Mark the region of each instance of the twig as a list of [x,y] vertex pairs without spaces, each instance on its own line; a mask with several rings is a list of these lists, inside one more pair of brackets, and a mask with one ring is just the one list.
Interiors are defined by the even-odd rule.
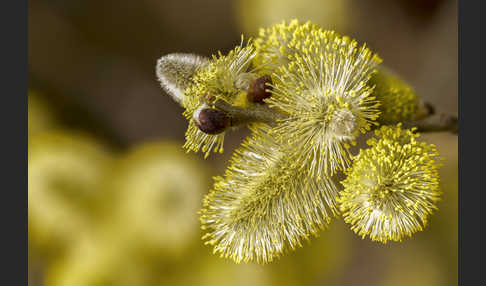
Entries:
[[[285,115],[271,108],[266,104],[262,104],[258,103],[252,104],[251,108],[245,108],[231,105],[221,100],[214,103],[216,108],[228,114],[231,118],[231,126],[235,127],[254,122],[262,122],[271,125],[275,125],[278,119],[282,119]],[[443,113],[441,114],[436,114],[435,109],[431,103],[425,103],[423,107],[424,109],[419,120],[409,121],[402,122],[402,126],[408,129],[416,126],[418,132],[439,132],[448,131],[454,134],[458,134],[458,120],[457,116]],[[395,124],[399,122],[389,123],[391,124]]]
[[216,108],[227,113],[231,118],[231,126],[238,126],[247,124],[253,122],[261,122],[273,125],[282,115],[269,107],[266,104],[254,103],[251,108],[244,108],[236,106],[233,106],[221,100],[219,100],[214,104]]
[[458,120],[457,116],[442,113],[437,115],[431,116],[423,120],[403,122],[403,127],[408,128],[417,127],[417,131],[422,132],[435,132],[448,131],[454,134],[458,134]]

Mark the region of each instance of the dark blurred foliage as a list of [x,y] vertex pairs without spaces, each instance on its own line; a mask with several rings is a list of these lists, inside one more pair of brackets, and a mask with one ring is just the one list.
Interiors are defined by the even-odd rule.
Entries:
[[[143,142],[156,139],[173,140],[182,145],[187,124],[182,114],[182,109],[162,91],[155,77],[155,61],[162,55],[174,52],[190,52],[208,56],[220,50],[226,52],[240,42],[241,33],[255,35],[258,31],[249,31],[244,28],[258,26],[274,10],[246,7],[254,1],[198,0],[164,0],[116,1],[110,0],[88,1],[32,0],[29,3],[29,53],[29,88],[38,92],[52,109],[64,126],[85,130],[102,138],[114,147],[124,149]],[[438,112],[457,113],[457,2],[453,0],[347,0],[343,14],[337,17],[343,25],[340,31],[366,43],[384,59],[384,63],[397,72],[415,88],[420,97],[436,106]],[[457,275],[457,137],[431,134],[426,140],[435,144],[446,159],[443,175],[444,196],[438,212],[433,216],[429,228],[400,244],[395,243],[383,245],[360,239],[350,231],[343,232],[350,239],[349,256],[344,269],[336,270],[332,282],[322,274],[310,279],[310,285],[324,285],[329,282],[335,285],[394,285],[382,281],[395,281],[392,275],[411,277],[408,285],[455,285]],[[212,156],[205,162],[215,174],[221,174],[232,151],[246,134],[245,130],[227,135],[224,155]],[[318,14],[307,15],[308,11],[317,10],[305,8],[287,12],[303,21],[310,19],[324,26],[327,19],[316,19]],[[41,280],[43,262],[32,258],[29,265],[30,283]],[[405,257],[411,253],[420,253],[432,266],[417,267],[421,260]],[[286,0],[293,7],[302,3],[313,5],[312,1]],[[412,279],[427,276],[419,283]],[[315,4],[320,10],[323,4],[316,0]],[[387,271],[391,266],[401,271]],[[248,8],[252,13],[239,13]],[[439,273],[428,276],[433,271]]]

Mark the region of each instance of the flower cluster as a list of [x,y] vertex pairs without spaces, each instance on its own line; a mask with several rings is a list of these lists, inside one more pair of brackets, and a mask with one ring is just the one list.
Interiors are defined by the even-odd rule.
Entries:
[[[214,252],[236,261],[267,263],[326,228],[331,219],[340,213],[356,233],[381,242],[396,241],[423,229],[439,198],[437,153],[434,146],[416,140],[417,134],[396,124],[402,121],[415,120],[421,116],[420,101],[413,90],[403,81],[380,65],[383,60],[365,45],[334,31],[326,31],[309,22],[302,24],[294,20],[260,30],[259,37],[245,46],[240,45],[226,55],[218,54],[193,71],[183,91],[184,114],[189,122],[184,148],[195,151],[202,149],[207,154],[213,147],[221,151],[224,133],[228,127],[246,125],[252,133],[235,152],[224,175],[215,177],[213,189],[205,196],[200,216],[206,242],[214,247]],[[374,129],[377,138],[368,140],[370,147],[353,156],[354,146]],[[165,69],[166,79],[174,76],[170,69]],[[340,175],[348,176],[339,185],[336,178]]]
[[[185,108],[184,115],[189,123],[186,135],[186,142],[184,147],[188,150],[197,152],[201,149],[208,156],[211,150],[223,152],[224,132],[230,125],[230,118],[222,111],[215,109],[214,105],[219,99],[231,105],[237,106],[246,104],[244,97],[251,81],[257,77],[255,69],[251,68],[252,60],[256,53],[251,41],[244,46],[242,40],[241,44],[225,55],[220,52],[209,60],[195,55],[177,54],[171,54],[159,59],[156,71],[159,79],[167,92],[172,95]],[[220,122],[212,119],[214,116],[225,119],[224,124],[214,124]],[[212,112],[205,112],[208,108]],[[203,114],[204,118],[201,118],[201,110]],[[207,117],[206,113],[212,114]]]
[[383,124],[391,124],[397,122],[408,120],[413,120],[420,116],[420,107],[421,103],[420,100],[413,89],[401,79],[391,71],[382,67],[369,79],[369,85],[374,87],[374,94],[380,103],[380,111],[379,122]]
[[299,174],[299,167],[292,158],[290,148],[282,148],[269,133],[269,127],[264,124],[250,126],[253,134],[243,142],[241,147],[235,152],[224,177],[216,177],[214,187],[204,199],[204,207],[201,211],[201,219],[204,229],[211,229],[204,237],[222,256],[233,258],[236,262],[247,261],[269,262],[289,248],[293,249],[297,246],[302,246],[302,241],[312,234],[316,235],[320,229],[324,229],[337,212],[336,201],[337,189],[331,180],[309,180],[305,174]]
[[383,242],[390,240],[401,241],[405,235],[410,236],[415,232],[423,230],[427,223],[427,218],[436,208],[436,204],[440,197],[438,168],[440,165],[437,161],[438,154],[434,145],[415,140],[419,135],[410,130],[403,130],[399,124],[395,127],[382,126],[379,130],[375,130],[375,134],[378,138],[369,139],[367,143],[371,147],[360,151],[356,157],[353,166],[346,171],[347,175],[346,179],[342,181],[344,188],[339,199],[341,211],[345,221],[351,224],[353,231],[362,236],[369,235],[371,239]]
[[272,96],[266,102],[288,116],[279,120],[279,124],[275,129],[276,136],[280,142],[289,140],[288,134],[294,134],[291,138],[292,144],[301,151],[299,161],[305,162],[311,159],[310,170],[316,178],[334,174],[337,169],[345,169],[350,164],[348,148],[348,143],[353,143],[359,134],[370,130],[373,123],[378,117],[378,108],[379,104],[371,94],[372,88],[367,83],[375,66],[381,62],[380,58],[363,45],[359,48],[357,42],[347,37],[343,37],[332,31],[324,31],[309,24],[301,26],[297,26],[288,40],[288,49],[287,56],[289,63],[278,68],[273,74],[277,79]]

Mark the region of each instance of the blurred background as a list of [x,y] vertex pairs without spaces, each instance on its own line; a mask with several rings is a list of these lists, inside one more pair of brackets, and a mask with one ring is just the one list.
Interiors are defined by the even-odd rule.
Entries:
[[218,51],[227,52],[240,42],[240,35],[256,36],[259,28],[295,18],[303,22],[310,20],[326,29],[333,29],[364,42],[384,59],[383,63],[394,70],[412,85],[422,99],[433,104],[438,112],[457,114],[457,1],[449,0],[194,0],[87,1],[29,0],[29,17],[29,285],[334,285],[338,286],[369,285],[457,285],[457,136],[446,133],[432,133],[422,136],[427,142],[436,144],[445,161],[441,172],[443,197],[437,212],[432,216],[427,229],[400,243],[379,244],[359,238],[339,218],[308,245],[283,257],[270,265],[235,264],[211,254],[211,248],[203,245],[197,215],[202,196],[210,189],[212,176],[222,173],[232,152],[247,134],[246,130],[230,133],[225,140],[225,153],[203,160],[202,154],[185,154],[181,147],[187,125],[180,107],[163,92],[155,76],[155,61],[163,55],[175,52],[188,52],[208,56]]

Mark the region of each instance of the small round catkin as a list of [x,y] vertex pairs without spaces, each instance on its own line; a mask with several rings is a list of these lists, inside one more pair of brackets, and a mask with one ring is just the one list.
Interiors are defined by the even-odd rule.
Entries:
[[396,127],[383,126],[379,130],[375,130],[376,137],[367,141],[371,148],[363,149],[354,159],[353,166],[346,171],[347,177],[342,182],[344,189],[340,194],[339,202],[342,215],[346,223],[350,224],[352,230],[363,238],[368,235],[374,241],[385,243],[390,240],[395,241],[400,241],[404,238],[424,229],[427,224],[429,216],[437,209],[436,204],[440,198],[438,170],[441,164],[438,160],[438,154],[434,145],[415,140],[419,135],[410,130],[404,130],[399,123]]

